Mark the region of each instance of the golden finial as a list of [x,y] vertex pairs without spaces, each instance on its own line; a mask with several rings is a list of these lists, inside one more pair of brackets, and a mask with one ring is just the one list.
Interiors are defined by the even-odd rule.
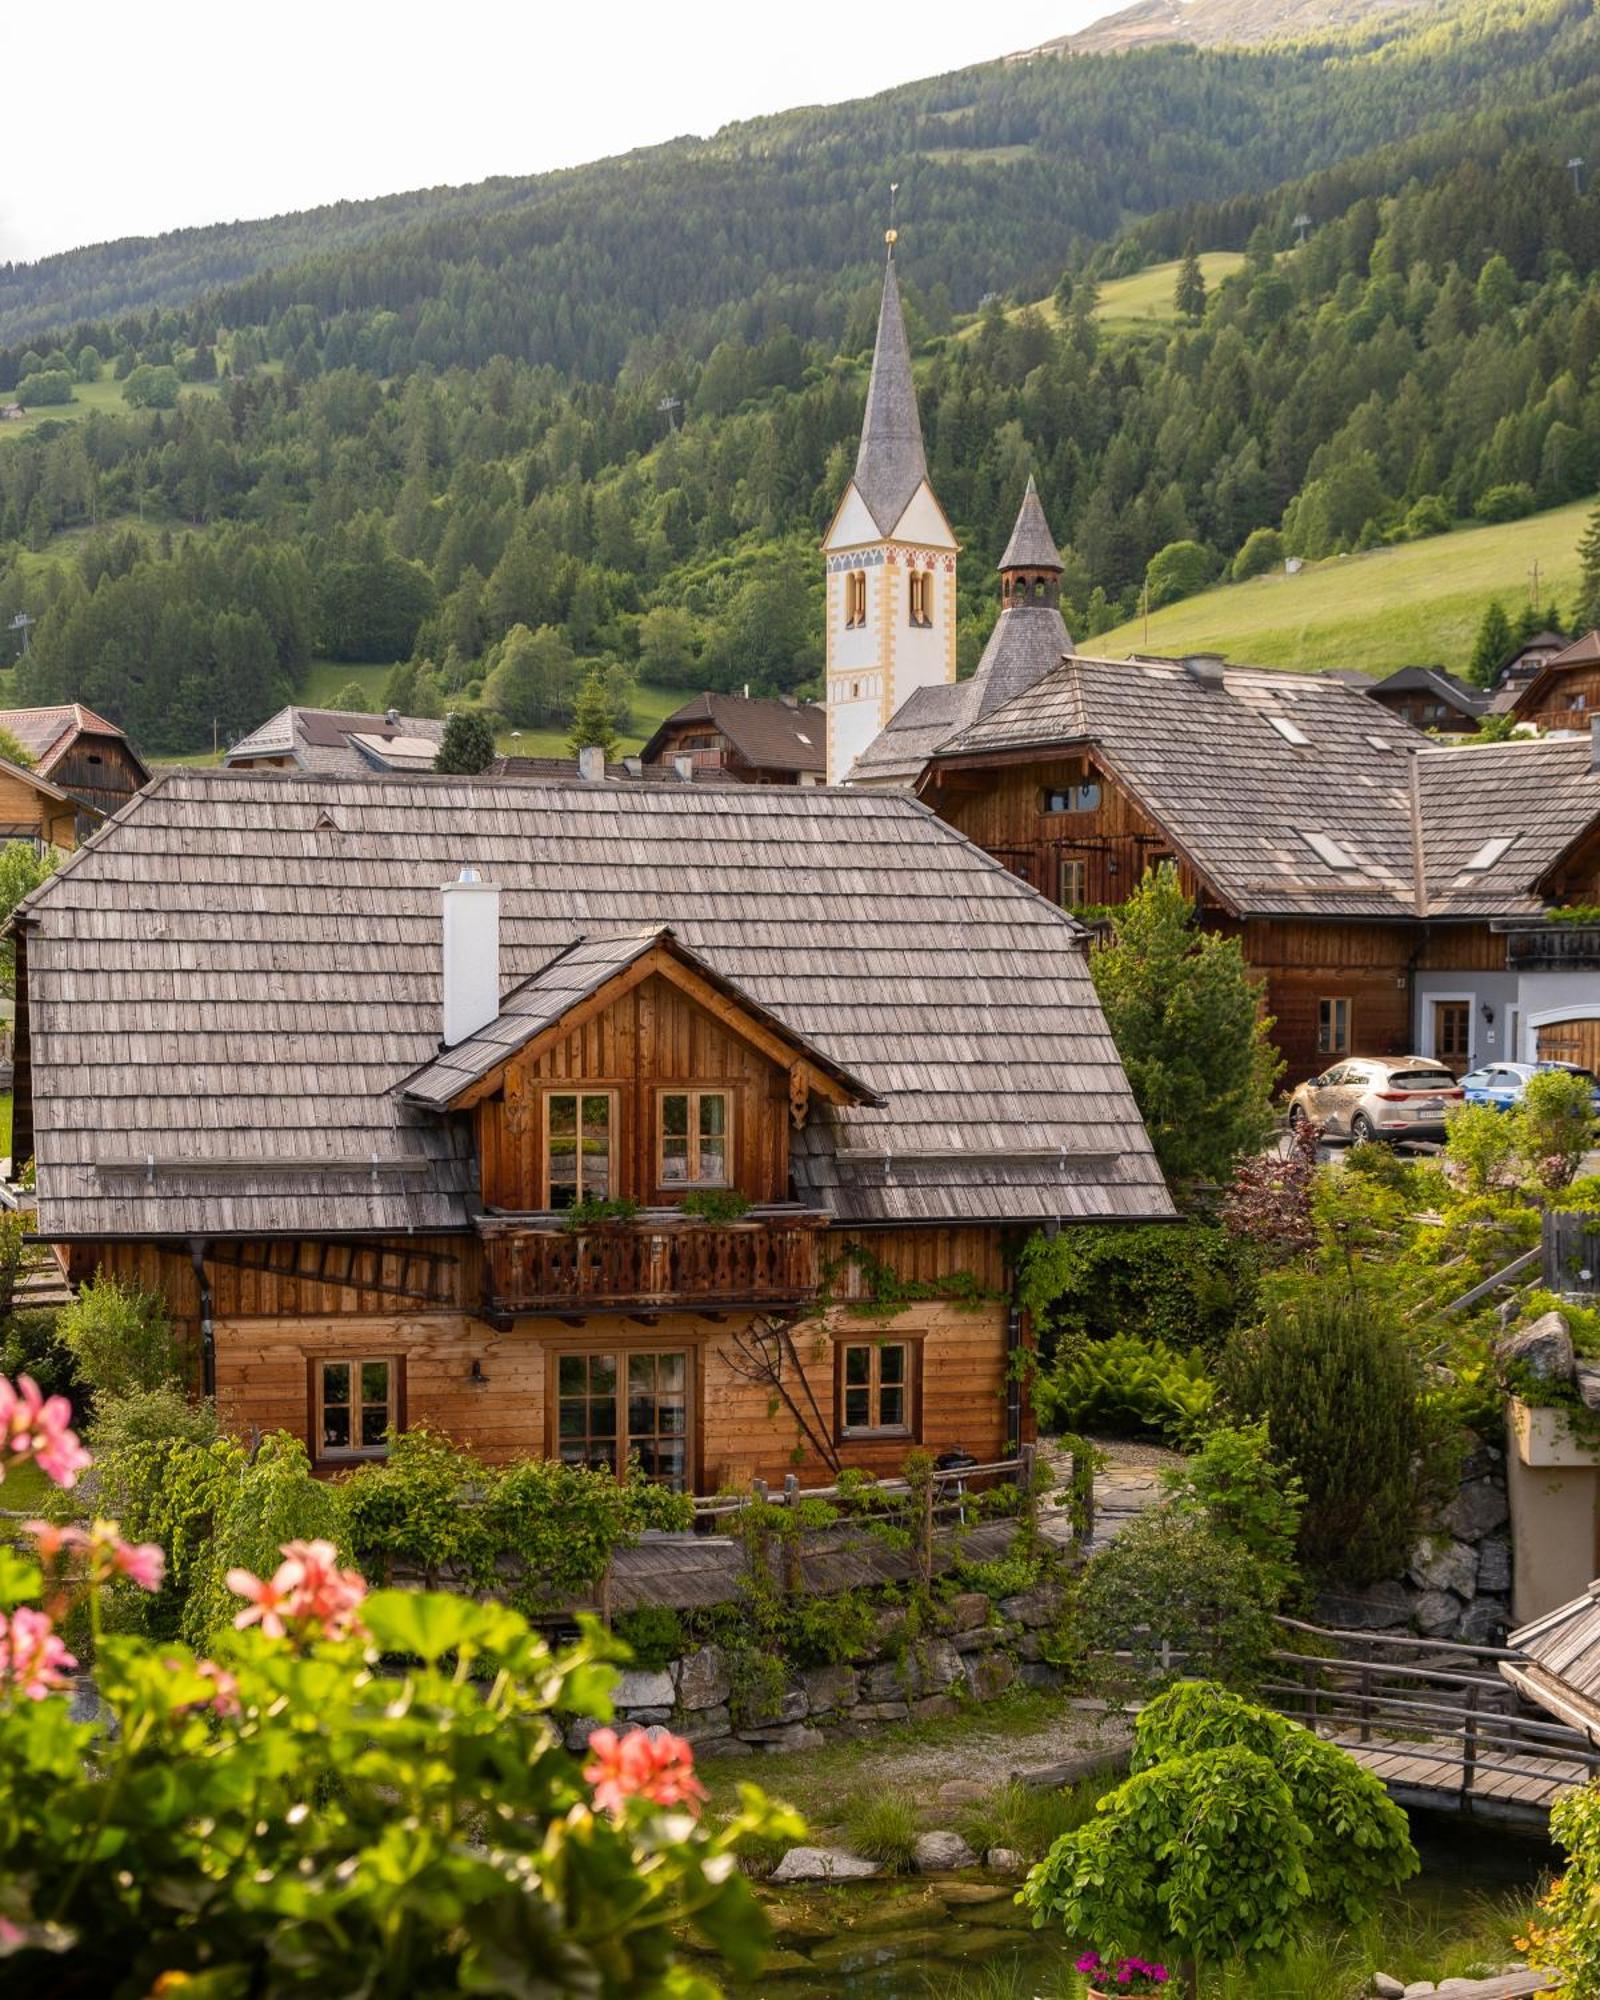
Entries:
[[894,246],[898,240],[898,231],[895,225],[895,214],[898,183],[890,183],[890,221],[885,233],[885,241],[891,254]]

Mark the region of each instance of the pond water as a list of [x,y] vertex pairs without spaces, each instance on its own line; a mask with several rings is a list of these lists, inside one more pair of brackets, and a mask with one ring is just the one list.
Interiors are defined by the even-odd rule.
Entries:
[[[846,1886],[772,1892],[767,1898],[777,1946],[762,1978],[727,1988],[744,2000],[1053,2000],[1071,2000],[1083,1990],[1070,1965],[1078,1950],[1062,1936],[1033,1931],[1028,1913],[1014,1903],[1016,1883],[976,1875],[897,1879]],[[1511,1958],[1515,1914],[1556,1859],[1547,1843],[1503,1828],[1420,1814],[1411,1819],[1423,1872],[1385,1908],[1370,1949],[1406,1978],[1434,1978],[1465,1969],[1480,1939],[1489,1964]],[[1236,2000],[1340,2000],[1350,1975],[1339,1968],[1354,1945],[1328,1938],[1326,1954],[1291,1980],[1242,1981],[1217,1990]],[[1458,1961],[1441,1962],[1453,1947]]]

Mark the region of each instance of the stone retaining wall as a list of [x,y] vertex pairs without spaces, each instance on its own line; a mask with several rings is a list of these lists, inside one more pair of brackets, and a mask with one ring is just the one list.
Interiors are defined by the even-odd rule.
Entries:
[[[1017,1686],[1057,1688],[1063,1673],[1044,1659],[1044,1636],[1059,1614],[1063,1593],[1054,1585],[1045,1585],[996,1602],[980,1592],[962,1593],[940,1608],[940,1630],[908,1640],[903,1612],[889,1609],[881,1616],[879,1645],[872,1656],[856,1665],[804,1668],[793,1673],[774,1714],[735,1716],[732,1676],[723,1649],[708,1644],[659,1669],[624,1672],[613,1697],[620,1721],[630,1725],[666,1724],[694,1744],[699,1756],[739,1756],[807,1748],[888,1722],[954,1715],[965,1706],[993,1699]],[[596,1724],[575,1718],[568,1727],[568,1744],[580,1749]]]

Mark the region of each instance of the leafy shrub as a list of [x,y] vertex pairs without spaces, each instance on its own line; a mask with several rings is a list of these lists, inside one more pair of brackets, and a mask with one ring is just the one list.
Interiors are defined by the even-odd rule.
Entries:
[[1452,525],[1452,516],[1447,502],[1438,494],[1424,494],[1413,502],[1404,520],[1408,539],[1416,540],[1448,532]]
[[911,1794],[886,1787],[867,1793],[853,1794],[846,1802],[841,1819],[850,1850],[895,1872],[905,1872],[911,1865],[920,1828],[918,1808]]
[[877,1613],[868,1599],[859,1592],[849,1591],[830,1596],[796,1595],[785,1602],[775,1637],[785,1659],[799,1667],[841,1665],[864,1658],[874,1650],[878,1636]]
[[1532,1178],[1545,1188],[1558,1189],[1569,1184],[1596,1134],[1591,1082],[1571,1071],[1547,1070],[1530,1077],[1516,1110],[1511,1114],[1517,1152]]
[[1092,1820],[1099,1799],[1108,1788],[1106,1776],[1089,1776],[1063,1788],[1033,1786],[1013,1779],[957,1813],[956,1827],[979,1856],[996,1847],[1009,1849],[1030,1861],[1040,1858],[1059,1838]]
[[1277,568],[1284,559],[1284,545],[1281,531],[1268,527],[1253,529],[1234,558],[1231,573],[1234,582],[1244,581]]
[[1096,1684],[1110,1692],[1130,1684],[1144,1688],[1198,1672],[1234,1685],[1251,1685],[1275,1642],[1272,1584],[1244,1543],[1217,1531],[1195,1514],[1170,1506],[1143,1513],[1089,1563],[1077,1590],[1065,1636],[1086,1657]]
[[15,399],[27,408],[67,405],[73,401],[73,377],[69,371],[52,369],[32,373],[23,377],[18,384]]
[[1098,1340],[1123,1333],[1209,1351],[1219,1346],[1240,1319],[1254,1312],[1259,1258],[1252,1245],[1209,1223],[1189,1222],[1177,1225],[1100,1226],[1066,1229],[1051,1237],[1036,1233],[1025,1246],[1019,1271],[1023,1302],[1039,1329],[1045,1358],[1085,1337]]
[[1209,584],[1216,572],[1216,558],[1210,549],[1192,540],[1182,540],[1165,545],[1150,558],[1146,573],[1149,607],[1153,609],[1197,593]]
[[1044,1418],[1050,1428],[1120,1435],[1185,1437],[1202,1425],[1210,1411],[1216,1389],[1199,1354],[1184,1354],[1160,1341],[1145,1342],[1130,1334],[1092,1343],[1060,1361],[1052,1374],[1039,1380]]
[[1485,523],[1503,523],[1526,517],[1536,510],[1537,500],[1533,488],[1524,481],[1495,484],[1481,494],[1474,506],[1474,516]]
[[1273,1461],[1265,1422],[1235,1427],[1219,1425],[1209,1431],[1200,1450],[1179,1470],[1169,1472],[1164,1480],[1177,1510],[1201,1515],[1214,1531],[1242,1544],[1254,1558],[1276,1606],[1296,1579],[1295,1548],[1305,1493],[1294,1474]]
[[61,1339],[57,1312],[34,1310],[12,1314],[0,1328],[0,1373],[12,1378],[26,1372],[46,1395],[61,1394],[74,1401],[81,1400],[83,1389],[74,1355]]
[[1286,1292],[1272,1322],[1237,1336],[1224,1355],[1220,1378],[1230,1405],[1247,1418],[1265,1418],[1274,1457],[1296,1473],[1306,1492],[1298,1539],[1299,1561],[1315,1577],[1359,1586],[1399,1573],[1414,1542],[1427,1504],[1445,1471],[1435,1427],[1424,1404],[1422,1369],[1389,1310],[1370,1291],[1317,1276]]
[[71,1305],[62,1309],[58,1324],[60,1338],[72,1353],[79,1375],[96,1396],[120,1397],[132,1392],[182,1384],[184,1376],[183,1358],[162,1297],[97,1273]]
[[1465,1186],[1475,1193],[1484,1194],[1498,1184],[1515,1151],[1516,1139],[1514,1121],[1489,1104],[1463,1104],[1453,1108],[1446,1117],[1446,1159],[1460,1171]]
[[647,1671],[661,1671],[687,1651],[690,1645],[682,1621],[676,1610],[666,1606],[645,1605],[624,1613],[614,1621],[614,1636],[629,1648],[635,1667]]
[[711,1224],[724,1224],[738,1221],[748,1213],[750,1204],[746,1198],[735,1190],[721,1189],[705,1189],[690,1192],[683,1197],[680,1207],[684,1215],[697,1217]]
[[1600,1782],[1594,1780],[1561,1796],[1551,1810],[1550,1829],[1555,1840],[1566,1852],[1566,1866],[1541,1900],[1541,1919],[1527,1926],[1526,1935],[1517,1939],[1517,1948],[1534,1956],[1534,1962],[1558,1973],[1561,1990],[1576,2000],[1592,2000],[1600,1991]]

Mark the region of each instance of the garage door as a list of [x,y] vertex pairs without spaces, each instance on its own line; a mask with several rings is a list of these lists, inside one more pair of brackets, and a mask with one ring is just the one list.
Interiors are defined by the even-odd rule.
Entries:
[[1600,1017],[1542,1024],[1536,1029],[1538,1060],[1556,1060],[1576,1064],[1600,1074]]

